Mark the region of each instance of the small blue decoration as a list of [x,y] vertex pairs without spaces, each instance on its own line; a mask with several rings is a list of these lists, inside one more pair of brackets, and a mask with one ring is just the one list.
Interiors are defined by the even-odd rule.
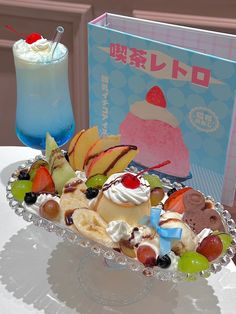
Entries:
[[182,232],[182,228],[161,228],[159,225],[161,209],[157,208],[151,208],[150,223],[150,224],[156,231],[159,234],[160,238],[160,256],[167,254],[171,251],[171,243],[173,239],[177,240],[181,239]]

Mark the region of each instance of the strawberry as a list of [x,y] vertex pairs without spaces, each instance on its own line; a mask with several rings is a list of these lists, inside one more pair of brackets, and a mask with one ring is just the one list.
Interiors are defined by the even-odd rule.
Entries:
[[164,204],[164,210],[167,211],[171,211],[175,212],[182,213],[185,211],[183,201],[183,194],[188,191],[192,189],[193,188],[187,187],[185,187],[171,194]]
[[154,86],[147,92],[146,97],[146,101],[151,104],[165,108],[166,106],[166,101],[163,93],[159,86]]
[[35,176],[32,183],[32,192],[39,193],[46,192],[51,193],[55,193],[55,186],[52,177],[49,172],[47,168],[44,166],[40,166],[36,172]]

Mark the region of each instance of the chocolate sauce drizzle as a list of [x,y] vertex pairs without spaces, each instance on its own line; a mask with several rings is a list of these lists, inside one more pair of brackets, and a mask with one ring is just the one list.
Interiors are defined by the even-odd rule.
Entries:
[[76,180],[72,182],[67,183],[64,187],[64,193],[70,193],[74,192],[77,188],[77,186],[83,182],[83,181],[79,179],[77,180]]
[[[106,176],[108,172],[113,168],[120,158],[121,158],[131,150],[137,150],[137,147],[133,145],[129,145],[129,147],[127,147],[127,149],[120,153],[107,168],[104,172],[104,173]],[[115,147],[119,147],[119,146],[121,147],[125,145],[118,145]]]
[[73,224],[72,214],[73,216],[73,214],[76,209],[70,209],[66,211],[65,210],[64,216],[65,224],[68,225],[68,226]]
[[70,150],[72,151],[68,151],[68,156],[69,156],[74,152],[75,148],[76,145],[79,139],[84,132],[81,132],[81,133],[76,140],[74,145],[72,149]]

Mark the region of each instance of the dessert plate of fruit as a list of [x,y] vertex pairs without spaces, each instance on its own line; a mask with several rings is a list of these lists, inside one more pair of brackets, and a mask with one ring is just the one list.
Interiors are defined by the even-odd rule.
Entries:
[[168,160],[151,168],[140,171],[134,167],[129,166],[132,161],[138,153],[138,148],[133,145],[120,145],[120,135],[111,135],[100,138],[97,126],[77,133],[70,142],[67,153],[60,149],[51,135],[47,133],[45,156],[41,155],[32,160],[28,160],[14,171],[9,180],[7,187],[7,198],[10,205],[18,215],[29,221],[79,245],[87,247],[95,254],[102,254],[106,260],[125,266],[134,271],[141,271],[144,275],[155,277],[161,280],[194,280],[200,277],[207,277],[219,271],[230,262],[234,255],[236,244],[236,233],[235,224],[230,215],[219,202],[215,202],[212,198],[195,189],[167,180],[149,172],[154,169],[163,168],[172,161]]

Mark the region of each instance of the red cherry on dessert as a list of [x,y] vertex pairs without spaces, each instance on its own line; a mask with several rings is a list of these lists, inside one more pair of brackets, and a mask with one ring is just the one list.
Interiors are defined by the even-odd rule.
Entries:
[[156,265],[156,258],[157,260],[156,252],[150,247],[152,246],[146,245],[141,245],[138,247],[137,254],[137,259],[146,266],[148,267],[152,267]]
[[208,260],[210,262],[218,258],[222,253],[223,249],[223,245],[221,239],[216,235],[210,235],[205,238],[202,241],[197,248],[196,251],[206,257]]
[[122,176],[121,183],[127,188],[131,189],[135,189],[139,187],[140,186],[140,182],[137,176],[129,173],[127,173]]
[[164,94],[160,88],[161,87],[155,86],[153,86],[148,92],[146,95],[146,101],[151,104],[154,105],[161,107],[166,108],[166,101],[164,95]]
[[29,35],[28,35],[25,40],[28,44],[31,44],[42,38],[43,37],[39,34],[37,33],[33,33]]

